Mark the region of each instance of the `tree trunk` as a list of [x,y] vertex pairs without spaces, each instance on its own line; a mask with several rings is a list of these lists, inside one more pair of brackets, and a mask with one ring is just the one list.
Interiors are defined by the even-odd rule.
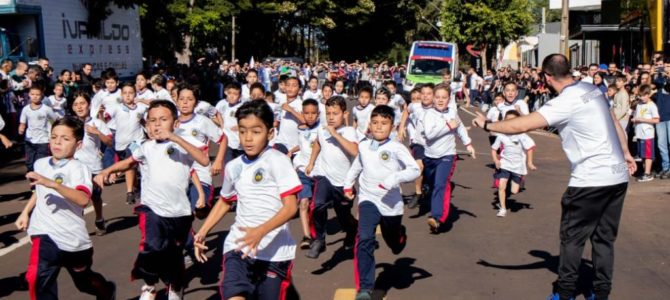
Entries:
[[486,75],[488,64],[487,53],[487,49],[488,45],[486,44],[484,44],[482,48],[480,53],[482,61],[482,75],[483,77],[485,73]]

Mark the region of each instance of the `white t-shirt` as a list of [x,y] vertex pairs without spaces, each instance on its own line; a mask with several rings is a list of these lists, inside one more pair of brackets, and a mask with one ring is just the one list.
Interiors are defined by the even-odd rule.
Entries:
[[[645,119],[660,118],[657,106],[654,102],[650,101],[647,103],[643,103],[641,102],[637,104],[634,116],[634,118],[641,119]],[[655,128],[653,124],[645,123],[636,123],[635,126],[635,134],[638,139],[645,140],[650,139],[654,139],[655,135]]]
[[107,107],[106,108],[105,116],[111,118],[107,124],[114,122],[116,123],[115,146],[115,151],[123,151],[128,148],[129,145],[134,142],[140,143],[145,139],[143,126],[140,122],[144,117],[149,107],[141,103],[137,103],[134,108],[129,107],[125,104],[115,105]]
[[147,100],[151,101],[156,99],[156,97],[155,93],[151,90],[147,88],[143,91],[138,91],[136,94],[136,101],[141,100]]
[[[314,175],[325,176],[333,186],[342,187],[348,170],[354,157],[348,155],[334,137],[331,136],[327,129],[320,127],[317,131],[319,144],[321,148],[315,166]],[[343,126],[335,130],[347,140],[353,142],[358,142],[356,130],[352,127],[347,126]]]
[[[84,137],[82,142],[82,146],[75,153],[74,158],[78,160],[88,167],[92,174],[98,174],[103,169],[102,160],[102,154],[100,150],[102,144],[98,135],[92,135],[85,131]],[[103,121],[98,119],[89,118],[85,123],[85,126],[95,126],[103,135],[111,137],[112,133]]]
[[323,97],[321,91],[322,90],[311,91],[313,90],[307,89],[303,92],[302,99],[313,99],[318,101],[320,103]]
[[282,104],[287,101],[287,97],[285,93],[284,93],[279,90],[278,90],[274,92],[275,98],[275,103]]
[[[300,122],[294,115],[287,111],[282,109],[281,116],[281,121],[279,127],[279,131],[275,140],[275,143],[284,145],[289,149],[293,148],[299,144],[299,131],[298,127],[300,124]],[[302,111],[302,100],[298,97],[289,103],[289,106],[293,108],[296,112],[301,113]]]
[[154,94],[155,100],[167,100],[174,103],[174,101],[170,93],[167,89],[163,88],[159,89],[161,90],[155,91],[154,90]]
[[[302,189],[302,185],[287,156],[276,150],[269,148],[262,153],[254,160],[250,160],[244,155],[233,160],[226,165],[220,195],[223,201],[232,201],[237,200],[237,207],[235,220],[224,242],[223,254],[237,249],[239,245],[235,242],[246,235],[239,227],[256,227],[266,222],[275,216],[283,206],[281,199],[289,195],[296,194]],[[251,258],[266,261],[285,261],[294,259],[296,247],[287,222],[265,235],[260,242],[255,256],[251,255]],[[246,247],[241,251],[247,251]]]
[[228,139],[228,147],[232,149],[240,149],[239,133],[237,129],[238,125],[237,119],[235,115],[237,110],[241,107],[243,101],[239,101],[234,104],[230,104],[226,99],[222,99],[217,103],[216,108],[220,113],[222,117],[223,121],[223,131],[226,135]]
[[204,116],[211,119],[215,117],[218,111],[216,108],[209,103],[205,101],[199,100],[194,110],[194,113],[200,115]]
[[304,172],[306,167],[309,162],[312,152],[312,148],[314,140],[316,140],[321,123],[317,122],[313,128],[307,127],[300,129],[299,127],[299,137],[300,143],[299,145],[300,149],[297,153],[293,160],[293,167],[297,170]]
[[403,97],[399,94],[394,94],[391,98],[389,103],[388,105],[393,108],[394,108],[394,111],[399,111],[406,103]]
[[344,187],[345,191],[351,190],[357,177],[360,190],[358,194],[359,204],[367,201],[373,203],[383,216],[395,216],[403,214],[403,202],[400,187],[401,183],[412,181],[419,177],[421,172],[418,165],[404,145],[396,141],[389,139],[382,143],[370,139],[362,142],[358,145],[359,153],[347,174]]
[[497,150],[501,149],[500,155],[501,169],[513,172],[519,175],[526,175],[527,173],[526,151],[529,151],[535,148],[535,142],[525,133],[523,134],[510,135],[502,134],[498,134],[496,139],[491,149]]
[[[108,93],[103,98],[102,96],[101,105],[104,105],[106,112],[110,111],[114,107],[119,105],[123,105],[120,89],[118,89],[113,93]],[[116,131],[116,121],[117,120],[113,119],[107,122],[107,126],[112,130]],[[100,107],[99,105],[96,109],[96,113]],[[93,111],[90,112],[93,113]]]
[[143,165],[141,181],[141,203],[149,208],[156,214],[162,217],[178,217],[191,215],[191,205],[186,193],[190,180],[192,167],[194,160],[187,152],[175,143],[168,141],[158,142],[154,140],[148,140],[132,150],[133,159]]
[[422,136],[425,142],[425,157],[436,159],[449,155],[456,155],[456,147],[455,136],[458,135],[463,144],[467,146],[472,142],[462,121],[457,128],[450,128],[447,123],[449,120],[460,119],[456,110],[448,109],[442,113],[435,108],[427,110],[424,114],[421,128]]
[[427,110],[433,109],[430,107],[426,107],[421,103],[409,103],[411,104],[407,107],[408,113],[407,131],[410,143],[411,144],[416,144],[420,145],[425,146],[425,141],[422,134],[421,135],[418,129],[419,127],[419,123],[423,121],[423,116]]
[[610,114],[608,102],[600,90],[596,86],[581,82],[577,82],[563,89],[560,95],[544,104],[538,111],[545,119],[549,125],[558,128],[562,141],[562,146],[571,164],[571,178],[568,185],[572,187],[585,187],[608,186],[629,181],[628,170],[614,124]]
[[42,104],[38,109],[33,109],[29,103],[23,109],[20,116],[20,123],[26,124],[25,137],[25,141],[35,144],[44,144],[49,142],[50,131],[50,124],[60,117],[49,107]]
[[519,108],[519,112],[523,117],[523,115],[527,115],[529,114],[529,110],[528,106],[526,102],[520,99],[518,99],[511,103],[511,104],[504,100],[502,104],[498,106],[498,108],[502,113],[503,120],[504,119],[507,112],[512,110],[516,110],[516,106],[520,107]]
[[250,98],[250,88],[248,84],[245,84],[241,86],[241,99],[244,99],[242,100],[246,101],[253,100],[251,99]]
[[359,136],[359,140],[362,140],[367,135],[370,119],[371,113],[375,106],[371,104],[369,104],[364,108],[359,105],[354,106],[353,111],[353,117],[356,122],[357,127],[356,128],[357,132]]
[[[92,118],[96,118],[100,107],[103,103],[103,101],[106,97],[110,95],[110,94],[107,90],[103,89],[101,90],[100,90],[95,94],[91,100],[90,111],[90,115]],[[114,93],[110,93],[117,96],[118,96],[119,100],[118,100],[120,103],[120,89],[116,89]]]
[[4,130],[5,124],[5,122],[1,115],[0,116],[0,132],[3,128]]
[[[35,191],[37,199],[35,207],[31,215],[28,235],[48,235],[56,244],[60,250],[74,252],[89,249],[92,245],[86,226],[86,222],[84,218],[84,208],[66,199],[55,190],[41,185],[37,185]],[[90,197],[92,189],[92,175],[88,168],[77,160],[62,160],[55,163],[50,156],[36,161],[34,167],[36,173],[74,189],[85,192]]]
[[[217,126],[209,119],[201,115],[194,114],[190,120],[183,122],[179,121],[179,126],[175,131],[175,133],[183,138],[192,145],[202,150],[207,154],[209,149],[209,142],[212,141],[216,143],[220,143],[223,137],[223,130]],[[197,174],[200,181],[212,185],[212,179],[210,169],[211,165],[209,164],[206,166],[202,165],[197,162],[194,162],[193,167]]]
[[64,97],[59,98],[61,99],[57,99],[55,95],[51,95],[44,100],[43,104],[53,108],[51,109],[61,117],[65,115],[65,111],[67,103],[67,99]]

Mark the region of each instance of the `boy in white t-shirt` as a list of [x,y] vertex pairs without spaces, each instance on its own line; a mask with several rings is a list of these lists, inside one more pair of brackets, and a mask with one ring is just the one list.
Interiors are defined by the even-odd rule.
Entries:
[[143,73],[138,73],[135,77],[135,86],[137,93],[136,97],[136,101],[143,103],[148,106],[156,97],[153,91],[148,88],[148,81],[146,75]]
[[638,91],[640,100],[636,107],[634,117],[630,120],[635,126],[635,135],[637,139],[638,152],[638,156],[644,160],[644,174],[636,181],[641,182],[647,182],[653,180],[654,178],[651,172],[652,165],[655,158],[655,130],[654,125],[660,122],[660,116],[656,104],[651,101],[651,87],[647,85],[640,86]]
[[[76,117],[84,123],[85,134],[81,146],[75,153],[74,158],[78,160],[88,167],[91,174],[96,175],[102,170],[102,158],[101,145],[112,146],[112,133],[103,121],[99,119],[90,117],[90,98],[86,92],[78,91],[73,96],[73,101],[71,109]],[[104,235],[106,231],[105,221],[103,215],[103,209],[101,195],[102,189],[94,184],[92,191],[91,199],[96,215],[95,223],[97,235]]]
[[146,130],[152,139],[143,143],[132,151],[132,156],[101,171],[94,179],[96,184],[103,186],[110,174],[128,170],[142,163],[141,205],[134,210],[138,215],[141,234],[140,250],[131,274],[132,279],[141,279],[145,281],[140,299],[154,299],[156,292],[156,285],[160,279],[168,286],[168,299],[182,299],[185,272],[183,255],[185,242],[190,231],[193,218],[189,200],[186,193],[194,162],[204,165],[209,165],[209,156],[174,133],[177,120],[177,110],[173,102],[166,100],[153,100],[147,112]]
[[358,291],[356,300],[371,300],[375,282],[375,272],[376,266],[374,254],[376,246],[375,230],[379,225],[384,240],[391,249],[393,254],[399,254],[405,247],[407,240],[406,230],[402,224],[403,206],[404,205],[400,189],[400,183],[410,182],[419,177],[420,173],[419,167],[405,146],[401,143],[389,138],[393,127],[394,113],[393,108],[383,105],[375,107],[372,112],[369,126],[372,138],[362,141],[358,146],[359,153],[347,174],[344,186],[345,195],[350,201],[354,200],[353,186],[357,177],[359,182],[358,205],[359,221],[355,255],[356,287]]
[[352,250],[354,246],[357,225],[357,221],[351,213],[352,203],[345,198],[343,189],[345,177],[353,159],[358,153],[358,138],[354,127],[345,126],[344,121],[348,117],[346,101],[342,96],[334,96],[326,101],[326,107],[328,123],[321,126],[318,130],[318,138],[314,141],[312,152],[309,163],[305,168],[306,175],[313,176],[315,183],[315,188],[310,210],[312,217],[311,223],[312,241],[307,257],[315,259],[326,249],[325,239],[326,235],[327,210],[332,204],[340,224],[346,233],[343,245],[345,250]]
[[[415,89],[418,100],[409,104],[403,112],[400,123],[399,130],[399,141],[404,140],[405,136],[409,136],[409,149],[417,164],[422,172],[424,168],[423,161],[425,157],[425,142],[421,133],[418,131],[419,125],[426,111],[432,108],[434,96],[434,85],[431,83],[426,83]],[[408,203],[408,208],[412,209],[416,208],[423,197],[423,176],[419,176],[415,181],[415,194]]]
[[394,113],[396,114],[396,121],[400,118],[399,114],[404,110],[406,106],[406,102],[401,94],[397,93],[397,87],[396,83],[392,80],[388,80],[384,82],[384,86],[391,94],[388,105],[389,106],[394,109]]
[[43,90],[37,86],[31,86],[29,90],[30,103],[21,110],[20,121],[18,132],[19,136],[25,134],[25,152],[26,158],[25,162],[28,172],[33,171],[33,165],[38,159],[49,156],[49,130],[52,126],[49,124],[60,117],[50,107],[42,104]]
[[235,82],[226,84],[224,91],[226,98],[219,101],[215,106],[222,116],[223,122],[223,131],[228,139],[228,143],[224,159],[224,163],[227,163],[243,154],[243,151],[240,145],[236,115],[237,109],[242,105],[241,94],[241,88],[239,84]]
[[307,88],[303,93],[302,98],[305,99],[314,99],[320,102],[321,101],[323,96],[321,92],[318,88],[318,81],[317,77],[311,76],[313,77],[310,77],[307,84]]
[[[142,103],[136,103],[135,99],[136,95],[135,86],[131,83],[124,83],[121,88],[122,103],[117,105],[107,105],[104,109],[104,118],[107,123],[114,123],[116,126],[114,149],[119,160],[123,160],[130,156],[133,144],[140,144],[144,139],[144,131],[142,124],[148,106]],[[135,204],[135,195],[133,189],[135,184],[136,172],[134,169],[130,169],[125,172],[126,196],[126,204]]]
[[[518,194],[528,169],[537,170],[533,163],[533,156],[535,147],[535,143],[526,133],[513,135],[498,134],[492,146],[491,154],[497,171],[496,176],[498,180],[498,191],[499,209],[497,215],[499,217],[505,217],[507,213],[506,200],[507,194],[508,182],[511,182],[511,194]],[[509,110],[505,117],[506,121],[520,116],[520,113],[514,110]]]
[[64,95],[64,85],[60,82],[54,84],[53,93],[54,94],[46,98],[43,102],[46,105],[52,108],[52,110],[56,113],[62,118],[65,114],[65,109],[67,105],[67,99]]
[[246,83],[245,84],[241,86],[241,97],[242,101],[248,101],[254,99],[250,97],[250,91],[251,85],[258,82],[258,72],[254,69],[249,69],[246,74],[245,79],[246,79]]
[[[103,79],[105,88],[98,91],[91,100],[91,106],[90,113],[92,118],[104,119],[104,109],[108,106],[115,106],[122,102],[121,97],[121,92],[118,88],[119,80],[115,72],[110,71],[103,75],[102,79]],[[115,141],[116,123],[112,121],[107,123],[108,128],[112,131],[113,138],[112,139],[112,146],[110,147],[103,146],[103,167],[108,167],[114,164],[116,155],[114,147]]]
[[357,131],[359,137],[359,141],[364,139],[367,135],[368,131],[368,124],[370,120],[370,115],[375,106],[370,104],[373,95],[372,88],[368,86],[363,86],[360,90],[358,94],[358,100],[357,105],[353,108],[352,112],[353,116],[353,126]]
[[297,77],[290,77],[285,80],[283,85],[286,92],[286,98],[284,102],[279,102],[282,108],[281,117],[281,121],[279,125],[279,131],[277,134],[273,148],[283,153],[287,154],[289,150],[298,145],[299,141],[299,131],[298,126],[305,123],[304,117],[303,117],[301,112],[302,108],[302,100],[299,96],[300,82]]
[[231,210],[231,201],[238,201],[235,222],[230,228],[223,245],[223,263],[222,280],[219,287],[222,299],[280,299],[291,283],[291,271],[295,256],[296,246],[289,229],[288,223],[297,211],[296,193],[300,192],[302,188],[298,175],[292,170],[291,161],[286,155],[269,147],[268,143],[272,135],[273,113],[265,101],[253,100],[244,104],[237,112],[240,139],[245,153],[226,165],[224,179],[220,194],[221,198],[215,205],[210,214],[194,238],[196,247],[196,258],[201,262],[207,261],[205,240],[209,231]]
[[300,144],[289,151],[288,156],[293,158],[293,167],[296,170],[302,184],[302,191],[298,194],[300,219],[303,231],[303,238],[300,243],[300,249],[309,249],[310,245],[312,241],[309,223],[310,222],[309,213],[310,201],[313,195],[314,179],[305,174],[305,168],[309,162],[312,152],[312,146],[317,137],[318,130],[321,124],[319,118],[319,102],[314,99],[308,99],[303,101],[302,106],[302,114],[305,119],[305,124],[299,126],[300,136]]
[[68,117],[57,120],[53,125],[49,141],[49,145],[53,156],[40,159],[35,162],[35,171],[26,175],[36,190],[15,223],[16,227],[21,230],[27,230],[31,240],[31,253],[26,278],[32,299],[57,299],[58,295],[56,278],[60,268],[66,268],[78,289],[82,292],[93,295],[100,299],[114,299],[115,285],[91,269],[93,256],[92,242],[87,231],[84,217],[84,209],[90,201],[92,186],[90,170],[83,163],[73,158],[84,137],[84,127],[82,121]]

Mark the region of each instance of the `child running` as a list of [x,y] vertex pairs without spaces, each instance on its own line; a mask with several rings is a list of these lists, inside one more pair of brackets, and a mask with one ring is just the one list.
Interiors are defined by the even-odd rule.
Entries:
[[434,108],[426,111],[420,124],[421,129],[419,129],[425,140],[424,177],[431,191],[431,213],[428,219],[428,224],[432,233],[439,233],[442,226],[446,221],[449,214],[451,195],[451,178],[456,166],[456,147],[455,138],[457,134],[474,160],[476,151],[472,145],[465,126],[461,123],[456,110],[449,108],[450,96],[450,86],[439,84],[435,89]]
[[348,117],[346,101],[343,97],[335,96],[326,101],[326,108],[328,121],[318,129],[318,136],[314,143],[309,163],[305,168],[306,175],[314,177],[315,185],[310,211],[312,216],[311,223],[312,244],[306,256],[315,259],[326,249],[325,239],[326,235],[327,211],[328,207],[332,205],[334,209],[341,227],[346,233],[343,244],[344,250],[352,250],[354,246],[357,225],[357,221],[351,213],[352,203],[345,198],[343,189],[345,177],[353,159],[358,153],[357,136],[356,131],[353,127],[345,126],[344,120]]
[[[119,160],[123,160],[131,156],[131,145],[141,143],[144,139],[144,130],[142,126],[142,122],[148,107],[144,104],[135,102],[136,93],[135,86],[131,83],[123,83],[121,90],[122,103],[118,105],[109,105],[104,107],[104,117],[107,122],[116,124],[116,129],[114,149]],[[136,173],[135,169],[131,168],[125,172],[126,195],[126,203],[130,205],[135,203],[135,198],[134,189]]]
[[42,89],[38,86],[34,85],[29,88],[29,93],[30,103],[21,111],[20,120],[20,124],[18,130],[19,135],[25,134],[25,154],[26,158],[25,162],[28,172],[32,172],[34,170],[33,166],[36,161],[49,155],[49,133],[50,123],[60,117],[49,107],[42,104],[42,100],[43,94]]
[[176,106],[169,100],[154,100],[149,107],[147,117],[147,131],[152,139],[143,143],[132,151],[132,155],[104,170],[94,178],[96,184],[102,187],[111,173],[129,170],[139,164],[143,165],[141,204],[135,210],[139,217],[139,226],[141,233],[140,251],[137,256],[131,275],[132,279],[143,279],[145,283],[141,290],[140,300],[154,299],[156,295],[156,285],[160,279],[168,286],[168,300],[182,299],[184,284],[184,262],[183,255],[185,242],[190,231],[193,218],[190,203],[186,193],[194,161],[204,166],[209,164],[209,157],[201,150],[187,142],[173,132],[178,121]]
[[374,252],[376,247],[375,230],[380,225],[383,239],[395,255],[399,254],[405,247],[407,240],[405,228],[402,224],[403,204],[400,188],[400,183],[411,182],[420,176],[420,169],[405,146],[399,142],[389,138],[393,127],[394,113],[392,108],[381,104],[373,109],[369,126],[372,139],[365,140],[358,145],[359,153],[347,174],[344,186],[345,195],[349,200],[354,201],[353,186],[357,177],[359,185],[358,206],[359,219],[357,239],[354,258],[355,276],[358,293],[355,300],[371,300],[372,293],[375,283],[375,272],[376,266]]
[[[511,194],[517,194],[523,181],[528,169],[533,170],[537,170],[533,163],[533,155],[535,147],[535,143],[526,133],[514,135],[498,134],[495,141],[492,146],[491,154],[497,171],[496,176],[498,180],[498,189],[499,209],[497,215],[499,217],[505,217],[507,213],[506,201],[507,193],[507,185],[511,180]],[[519,112],[515,110],[509,110],[505,116],[505,121],[513,119],[520,116]]]
[[238,201],[235,221],[226,237],[223,247],[223,261],[222,280],[219,287],[222,299],[283,299],[291,282],[291,272],[296,249],[295,243],[289,230],[288,222],[297,212],[297,202],[295,194],[301,191],[302,187],[297,174],[292,170],[291,161],[286,155],[269,147],[268,143],[272,135],[273,113],[263,100],[253,100],[242,105],[235,113],[238,121],[240,140],[245,153],[226,165],[224,179],[220,194],[221,198],[215,205],[210,214],[194,238],[196,247],[196,258],[201,262],[207,261],[205,239],[210,230],[231,210],[231,201]]
[[300,144],[289,151],[288,156],[293,158],[293,167],[296,170],[302,184],[302,190],[298,195],[300,220],[302,227],[304,236],[300,243],[300,249],[309,249],[311,242],[312,242],[309,223],[310,222],[309,209],[311,200],[313,195],[314,179],[305,174],[305,168],[309,162],[312,152],[312,146],[317,137],[319,126],[320,128],[319,113],[319,102],[314,99],[308,99],[302,102],[302,114],[305,119],[306,124],[299,126],[300,134]]
[[374,108],[374,105],[369,105],[372,97],[372,88],[368,86],[365,86],[360,89],[358,96],[358,101],[357,105],[353,109],[353,126],[357,131],[359,141],[363,140],[367,136],[368,130],[368,125],[370,117],[371,112]]
[[[88,167],[90,172],[94,176],[100,173],[103,168],[102,163],[102,154],[101,145],[111,146],[112,142],[112,133],[103,121],[99,119],[90,117],[90,99],[87,93],[79,91],[74,94],[74,100],[71,108],[75,116],[84,123],[85,132],[81,147],[75,152],[74,157]],[[94,185],[92,190],[91,199],[96,215],[95,224],[97,236],[106,234],[106,227],[103,215],[103,209],[101,196],[102,192],[100,186]]]
[[65,114],[65,109],[67,105],[67,99],[64,95],[64,84],[60,82],[55,82],[53,89],[53,95],[49,96],[44,100],[44,104],[52,108],[52,109],[59,117],[63,117]]
[[[58,299],[57,279],[60,268],[65,268],[74,281],[76,287],[82,292],[93,295],[98,299],[115,299],[115,285],[91,269],[93,257],[93,246],[86,228],[86,222],[84,218],[84,209],[89,203],[93,187],[89,168],[79,161],[73,158],[84,137],[84,126],[82,122],[73,118],[67,117],[54,122],[49,139],[49,146],[53,156],[42,158],[35,162],[35,169],[26,175],[36,190],[15,223],[16,227],[21,230],[28,230],[32,245],[26,278],[31,299]],[[71,294],[63,298],[72,298]]]

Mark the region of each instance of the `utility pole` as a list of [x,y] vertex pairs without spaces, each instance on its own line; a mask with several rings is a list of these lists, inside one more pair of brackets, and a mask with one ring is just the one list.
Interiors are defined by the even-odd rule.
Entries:
[[236,22],[236,18],[234,14],[232,17],[232,25],[231,36],[232,34],[231,41],[231,63],[234,63],[235,59],[235,40]]
[[569,4],[569,0],[562,0],[562,9],[561,26],[560,37],[561,41],[560,46],[560,53],[564,54],[567,57],[569,57]]

